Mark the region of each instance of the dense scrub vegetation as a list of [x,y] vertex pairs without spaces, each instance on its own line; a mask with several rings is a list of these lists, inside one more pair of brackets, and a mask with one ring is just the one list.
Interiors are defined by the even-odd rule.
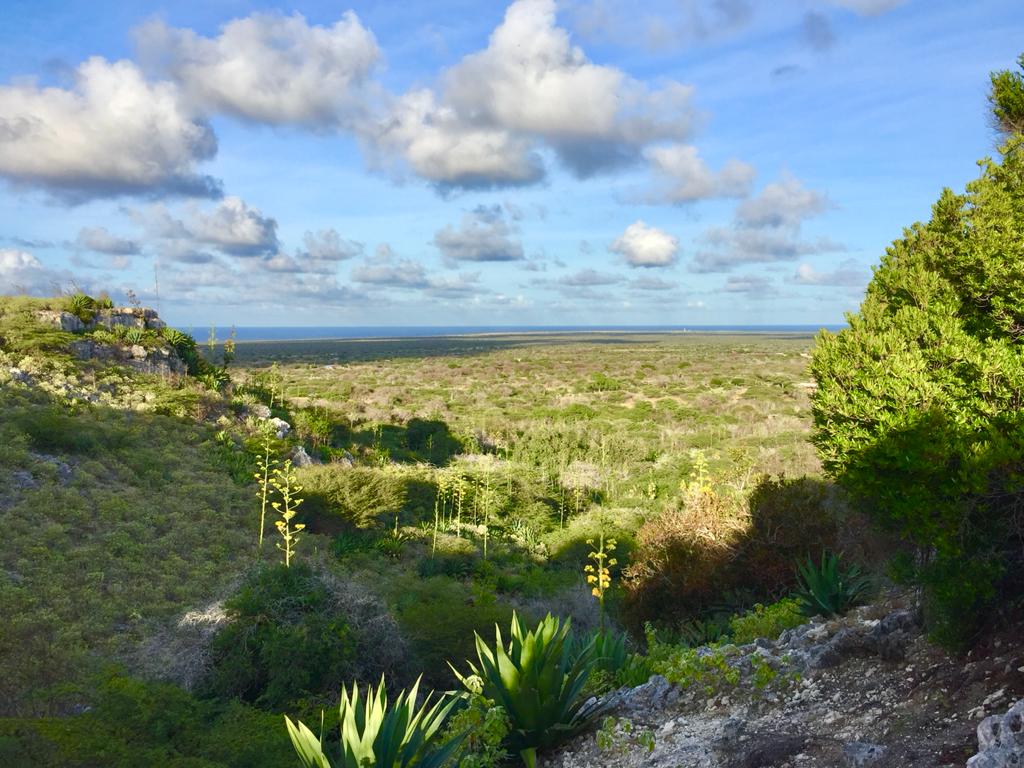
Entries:
[[[1002,162],[983,160],[981,176],[961,195],[946,189],[934,206],[931,221],[914,225],[888,249],[848,330],[818,337],[812,368],[819,386],[814,398],[815,436],[826,470],[855,495],[878,522],[915,545],[918,556],[905,564],[904,573],[925,586],[931,630],[938,639],[956,646],[972,639],[998,595],[1019,595],[1024,536],[1022,471],[1024,467],[1024,427],[1020,411],[1024,396],[1024,264],[1020,257],[1024,243],[1024,137],[1013,133],[1001,148]],[[999,117],[1010,128],[1014,121]]]

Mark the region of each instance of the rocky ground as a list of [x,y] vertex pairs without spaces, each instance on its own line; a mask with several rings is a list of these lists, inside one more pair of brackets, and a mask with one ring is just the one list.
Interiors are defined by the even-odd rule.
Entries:
[[[819,620],[786,632],[775,642],[763,641],[734,650],[727,663],[741,673],[739,684],[709,694],[696,685],[684,689],[656,676],[644,686],[611,694],[615,725],[606,725],[599,737],[590,732],[542,763],[548,768],[660,766],[666,768],[834,768],[841,766],[884,768],[961,768],[978,750],[978,726],[985,718],[988,752],[972,761],[972,768],[1024,765],[1024,733],[1020,732],[1024,703],[1006,715],[1009,706],[1024,697],[1024,647],[1018,632],[1004,631],[964,657],[954,657],[927,642],[906,596],[855,611],[836,621]],[[759,688],[754,674],[767,665],[780,672],[771,684]]]

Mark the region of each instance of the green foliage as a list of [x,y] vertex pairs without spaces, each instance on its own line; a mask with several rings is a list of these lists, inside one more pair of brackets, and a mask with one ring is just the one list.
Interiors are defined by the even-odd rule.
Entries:
[[574,657],[569,639],[570,626],[549,615],[533,630],[528,630],[523,620],[513,613],[508,645],[503,641],[500,629],[496,626],[495,645],[491,647],[477,634],[476,641],[478,664],[469,663],[471,675],[459,678],[472,691],[470,677],[475,676],[482,681],[481,693],[504,708],[511,720],[510,746],[523,757],[525,765],[532,767],[535,763],[537,750],[554,746],[577,733],[600,716],[600,707],[585,704],[582,693],[594,665],[592,646]]
[[278,768],[292,761],[291,751],[281,737],[279,716],[255,710],[238,702],[218,702],[199,700],[171,684],[143,682],[112,671],[90,680],[87,690],[88,712],[69,717],[0,721],[0,754],[8,764],[26,768],[89,768],[102,765],[106,768],[135,768],[141,765],[181,768]]
[[1024,132],[1024,53],[1016,60],[1021,71],[1003,70],[991,73],[990,78],[991,89],[988,97],[996,125],[1002,133],[1010,134]]
[[846,568],[840,567],[840,558],[838,554],[822,552],[820,563],[816,564],[809,556],[805,562],[797,565],[799,588],[797,593],[800,609],[805,616],[821,615],[827,617],[841,615],[851,608],[863,602],[869,596],[873,584],[856,564]]
[[609,716],[604,719],[600,728],[595,735],[596,747],[603,752],[622,752],[633,746],[640,746],[652,753],[656,745],[654,732],[647,728],[636,728],[632,721],[626,718],[620,718]]
[[[457,768],[500,768],[508,758],[508,753],[503,745],[510,731],[509,718],[504,709],[478,693],[467,693],[462,707],[456,710],[448,722],[442,740],[446,742],[464,736],[459,749],[453,756],[451,764]],[[482,689],[482,681],[473,681],[473,687]]]
[[783,631],[801,625],[805,620],[800,601],[788,598],[766,606],[762,604],[756,604],[752,610],[741,615],[733,616],[729,622],[732,641],[740,645],[747,644],[759,638],[773,640],[779,637]]
[[1024,400],[1024,260],[1009,257],[1024,248],[1024,139],[1013,137],[1004,145],[1003,162],[983,161],[981,177],[969,184],[963,196],[946,190],[935,205],[929,223],[912,225],[889,249],[875,273],[859,312],[849,317],[850,327],[837,334],[819,334],[811,368],[818,385],[814,395],[815,441],[824,466],[881,525],[921,549],[923,564],[917,578],[925,588],[927,619],[934,637],[953,646],[963,644],[975,633],[1005,574],[1019,572],[1021,529],[1018,512],[1024,459],[1024,432],[1019,404]]
[[441,768],[459,748],[461,739],[457,734],[441,745],[438,737],[457,699],[443,698],[431,704],[432,695],[428,695],[421,704],[417,705],[419,681],[408,691],[401,691],[393,703],[389,706],[383,678],[378,687],[367,686],[365,702],[361,702],[357,684],[352,686],[351,693],[343,687],[339,706],[340,754],[331,762],[324,751],[322,736],[318,738],[300,721],[297,725],[285,716],[286,726],[294,748],[304,768],[430,768]]
[[313,701],[323,701],[352,673],[356,640],[345,617],[333,603],[329,588],[307,565],[297,564],[288,569],[281,565],[262,568],[252,573],[236,595],[224,604],[231,621],[215,636],[211,646],[212,668],[205,685],[206,693],[223,698],[237,698],[270,710],[280,710]]
[[66,300],[66,309],[84,323],[88,324],[94,319],[97,309],[96,301],[91,297],[83,293],[79,292],[69,296]]
[[328,464],[312,466],[299,470],[298,475],[304,487],[307,503],[304,515],[314,530],[336,530],[343,525],[364,528],[389,522],[405,506],[408,492],[406,478],[395,472],[386,472],[367,467],[346,467]]

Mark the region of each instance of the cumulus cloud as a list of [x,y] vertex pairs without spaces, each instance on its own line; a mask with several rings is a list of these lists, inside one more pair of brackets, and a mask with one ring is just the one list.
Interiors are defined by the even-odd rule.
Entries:
[[433,242],[448,263],[468,261],[473,262],[495,262],[516,261],[524,259],[523,248],[513,229],[505,219],[502,208],[498,206],[489,207],[480,206],[464,215],[457,229],[449,225],[436,233]]
[[603,273],[593,269],[587,268],[571,274],[560,277],[556,282],[561,285],[575,287],[589,287],[611,285],[617,284],[622,282],[623,278],[619,275],[611,273]]
[[137,47],[150,66],[176,81],[189,101],[203,111],[226,113],[242,119],[269,124],[298,124],[321,129],[355,123],[365,110],[366,95],[361,90],[382,55],[374,37],[351,10],[330,27],[310,25],[301,14],[258,13],[226,23],[217,38],[204,37],[189,29],[173,29],[160,20],[152,20],[136,30]]
[[785,172],[778,182],[769,184],[755,197],[740,204],[736,212],[736,220],[742,226],[760,228],[797,227],[805,219],[810,218],[826,211],[832,205],[824,194],[806,188],[798,179]]
[[427,88],[409,92],[396,100],[387,116],[364,134],[364,143],[371,156],[371,163],[381,167],[393,166],[392,157],[400,158],[416,175],[433,183],[443,191],[458,188],[485,188],[499,186],[517,186],[535,183],[545,176],[543,163],[532,142],[501,128],[475,125],[467,121],[449,106],[439,105],[435,94]]
[[425,288],[429,286],[425,267],[416,261],[408,259],[399,259],[393,262],[381,263],[367,263],[356,266],[352,271],[352,280],[358,283],[401,288]]
[[659,49],[675,48],[690,43],[700,43],[726,36],[746,27],[753,17],[754,7],[752,0],[679,0],[657,13],[644,13],[642,6],[622,0],[580,0],[570,5],[574,29],[588,39],[613,42],[617,44]]
[[812,265],[805,263],[799,265],[796,273],[793,277],[793,282],[803,285],[863,288],[868,281],[869,273],[856,260],[848,259],[840,263],[834,270],[821,272],[815,269]]
[[388,113],[361,134],[378,164],[386,164],[391,157],[400,157],[415,173],[445,189],[531,184],[546,176],[540,151],[552,150],[570,171],[580,178],[638,159],[644,146],[653,141],[686,139],[694,121],[690,87],[672,81],[654,90],[616,68],[593,63],[571,42],[568,32],[556,23],[555,0],[517,0],[508,7],[503,22],[494,30],[485,49],[468,55],[442,75],[439,90],[417,89],[395,99]]
[[46,267],[33,255],[25,251],[16,249],[0,249],[0,295],[17,295],[21,294],[38,295],[53,295],[59,292],[62,286],[72,281],[70,274],[64,271],[57,271]]
[[194,241],[212,246],[226,254],[234,256],[256,256],[272,254],[277,251],[279,244],[276,232],[278,223],[272,218],[266,217],[258,210],[250,207],[241,198],[230,196],[221,201],[210,211],[195,209],[185,225],[187,232]]
[[309,259],[317,261],[340,261],[350,259],[362,255],[365,246],[361,243],[356,241],[343,239],[335,229],[330,228],[314,232],[306,232],[303,239],[304,249],[302,254]]
[[641,277],[630,281],[629,286],[630,290],[645,291],[653,291],[660,292],[673,290],[678,287],[677,283],[665,280],[655,277]]
[[643,152],[660,184],[646,196],[647,201],[680,204],[711,198],[746,197],[757,171],[752,166],[736,159],[728,160],[718,172],[712,171],[701,158],[696,147],[682,143],[649,148]]
[[638,220],[627,227],[623,234],[608,247],[610,251],[623,257],[629,266],[649,268],[672,266],[678,257],[679,243],[678,239],[657,228]]
[[845,246],[826,237],[820,237],[808,240],[801,237],[802,222],[826,211],[832,204],[824,194],[807,188],[797,179],[788,174],[783,174],[779,181],[766,185],[758,195],[737,205],[732,225],[728,227],[717,226],[707,229],[701,238],[702,244],[690,265],[690,270],[698,272],[723,272],[741,264],[768,263],[794,260],[802,256],[843,251]]
[[237,197],[228,196],[207,210],[194,204],[186,206],[182,214],[176,216],[165,204],[157,204],[141,209],[131,209],[126,212],[143,229],[150,240],[155,241],[156,251],[162,259],[187,263],[208,263],[213,260],[212,249],[222,254],[235,257],[271,257],[279,253],[280,245],[277,235],[277,222]]
[[777,293],[774,283],[767,277],[759,275],[744,275],[740,276],[730,276],[722,288],[724,292],[745,294],[750,298],[762,298],[771,296]]
[[74,244],[79,248],[113,256],[126,256],[137,255],[141,249],[140,244],[136,241],[116,236],[110,233],[105,227],[85,227],[80,230]]
[[148,83],[134,63],[123,61],[112,63],[95,56],[79,66],[72,88],[40,87],[31,82],[0,86],[0,175],[16,185],[41,188],[63,201],[76,203],[95,198],[123,195],[163,196],[167,195],[220,196],[220,183],[196,172],[196,164],[217,154],[217,140],[209,125],[183,108],[178,89],[169,82]]

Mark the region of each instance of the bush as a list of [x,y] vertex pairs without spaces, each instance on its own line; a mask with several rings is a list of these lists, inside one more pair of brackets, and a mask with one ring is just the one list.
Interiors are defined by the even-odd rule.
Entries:
[[795,585],[793,562],[810,554],[835,548],[840,524],[835,508],[834,493],[828,484],[817,479],[807,477],[792,479],[781,476],[777,478],[762,476],[749,495],[750,525],[738,550],[736,568],[744,573],[743,586],[761,599],[771,597],[787,591]]
[[698,488],[686,493],[683,499],[643,525],[637,535],[638,544],[631,563],[624,571],[626,617],[635,630],[647,621],[676,622],[699,615],[713,606],[723,592],[732,586],[738,576],[728,569],[748,525],[747,517],[736,506],[735,501],[708,488]]
[[86,689],[89,711],[77,716],[0,721],[0,756],[7,764],[32,768],[82,768],[100,765],[111,768],[134,768],[140,765],[155,765],[181,768],[274,768],[292,763],[293,755],[282,737],[279,717],[233,702],[226,703],[198,700],[174,685],[139,681],[112,670],[91,682]]
[[981,178],[969,184],[963,196],[946,189],[934,207],[930,222],[912,225],[888,250],[875,272],[859,312],[848,317],[849,329],[819,335],[811,367],[818,386],[813,398],[816,443],[824,466],[881,525],[920,548],[922,565],[916,576],[926,589],[926,617],[934,637],[950,645],[962,645],[974,634],[1007,575],[1018,572],[1024,537],[1020,516],[1024,434],[1020,405],[1024,400],[1024,263],[1016,256],[1024,239],[1024,135],[1014,134],[1002,148],[1003,162],[983,161]]
[[809,557],[805,563],[798,564],[798,570],[800,587],[797,594],[800,607],[803,614],[808,617],[819,615],[830,617],[843,614],[852,607],[863,602],[871,590],[871,582],[856,565],[840,569],[840,558],[837,554],[822,553],[820,564],[815,564]]
[[366,528],[383,523],[390,523],[406,504],[407,496],[406,479],[398,474],[365,467],[343,467],[339,465],[319,465],[301,469],[296,473],[304,490],[305,504],[302,517],[310,529],[316,532],[336,532],[347,527]]
[[758,604],[749,612],[732,617],[729,622],[729,627],[732,641],[740,645],[747,644],[759,638],[775,640],[786,630],[797,627],[806,621],[798,599],[787,598],[769,605]]
[[355,641],[346,619],[333,608],[327,585],[304,563],[287,568],[279,565],[259,569],[252,574],[236,595],[224,604],[231,621],[215,637],[212,644],[212,668],[205,685],[205,692],[219,697],[234,698],[273,710],[285,709],[310,699],[319,701],[333,695],[351,675],[354,664]]

